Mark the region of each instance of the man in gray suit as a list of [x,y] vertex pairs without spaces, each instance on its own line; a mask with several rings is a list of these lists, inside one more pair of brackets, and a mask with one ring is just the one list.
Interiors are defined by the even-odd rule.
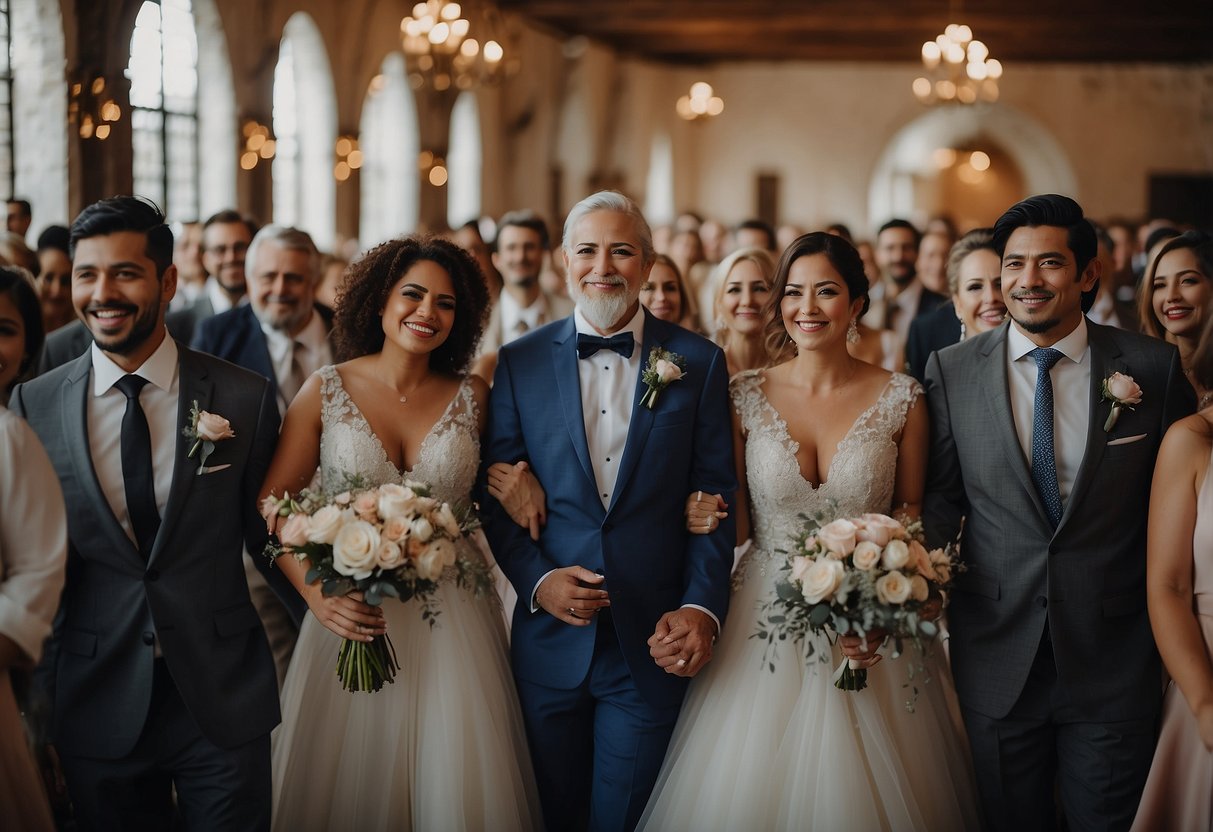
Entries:
[[[1095,235],[1077,203],[1066,197],[1046,194],[1022,201],[1007,211],[994,227],[994,242],[1002,257],[1002,288],[1012,321],[930,356],[925,376],[932,423],[932,450],[923,522],[935,545],[957,537],[964,517],[961,556],[968,569],[959,575],[948,612],[953,671],[972,750],[986,822],[991,829],[1051,829],[1056,822],[1055,789],[1071,830],[1129,828],[1152,758],[1161,692],[1160,667],[1145,606],[1145,550],[1149,489],[1158,445],[1171,422],[1195,410],[1192,390],[1183,379],[1176,349],[1164,342],[1088,322],[1079,301],[1099,277]],[[1122,406],[1104,397],[1105,381],[1116,372],[1133,379],[1113,381]]]
[[[173,826],[173,793],[187,829],[267,829],[270,811],[269,732],[279,720],[277,689],[270,649],[248,592],[241,560],[242,544],[259,553],[267,535],[255,501],[276,444],[279,414],[268,380],[177,344],[167,333],[163,316],[176,288],[172,236],[157,208],[135,197],[116,197],[86,207],[71,227],[73,305],[94,339],[84,355],[14,390],[10,406],[36,430],[58,473],[68,508],[69,572],[44,673],[50,677],[52,732],[81,829],[162,830]],[[194,441],[182,433],[189,427],[214,439],[210,454],[188,456]],[[194,408],[222,418],[195,424]]]

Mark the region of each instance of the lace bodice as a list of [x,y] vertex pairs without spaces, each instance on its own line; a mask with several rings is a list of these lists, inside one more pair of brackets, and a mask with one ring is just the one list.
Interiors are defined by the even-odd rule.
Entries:
[[[414,468],[409,471],[399,471],[390,459],[379,437],[373,433],[367,420],[346,391],[336,368],[330,365],[320,369],[322,426],[320,456],[322,486],[327,489],[342,487],[349,476],[357,476],[367,487],[412,479],[431,485],[434,497],[451,502],[467,502],[478,472],[480,454],[477,408],[470,379],[463,379],[454,397],[422,442]],[[401,418],[407,418],[407,412],[402,410]]]
[[894,438],[903,427],[910,406],[921,392],[919,384],[907,375],[893,374],[875,403],[859,416],[839,443],[823,483],[816,488],[802,477],[796,455],[800,445],[791,439],[785,421],[770,403],[762,389],[764,374],[761,369],[740,373],[731,380],[730,394],[746,435],[745,456],[753,529],[755,557],[769,556],[775,549],[784,549],[802,526],[801,514],[813,515],[820,510],[831,516],[852,516],[866,512],[889,512],[892,503],[898,453]]

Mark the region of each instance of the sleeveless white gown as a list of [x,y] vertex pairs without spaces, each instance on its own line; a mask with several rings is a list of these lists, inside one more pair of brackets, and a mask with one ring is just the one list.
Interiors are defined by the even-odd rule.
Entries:
[[931,680],[922,686],[912,713],[907,711],[906,660],[886,658],[868,672],[868,688],[859,692],[838,691],[831,680],[841,655],[821,637],[817,651],[833,663],[804,659],[802,644],[780,643],[773,673],[763,662],[765,642],[749,637],[756,632],[760,603],[773,597],[779,557],[803,522],[798,515],[824,511],[836,517],[890,511],[897,464],[896,436],[921,388],[909,376],[894,374],[876,403],[860,415],[840,444],[823,484],[816,488],[802,478],[786,424],[764,395],[762,370],[737,374],[729,388],[747,437],[745,457],[753,523],[753,545],[737,567],[730,609],[712,661],[691,684],[656,787],[639,828],[650,830],[875,830],[963,830],[980,828],[974,783],[946,660],[938,644],[927,664]]
[[[455,585],[450,569],[435,594],[440,614],[433,630],[422,620],[418,605],[386,599],[382,607],[401,668],[392,683],[375,694],[344,692],[334,670],[341,639],[309,614],[305,618],[282,693],[283,722],[273,735],[274,830],[534,830],[543,825],[521,716],[509,664],[507,640],[496,594],[479,598]],[[359,475],[367,486],[413,479],[429,483],[436,498],[467,502],[480,465],[476,405],[467,380],[422,443],[414,470],[398,472],[331,366],[320,369],[322,398],[321,473],[323,482],[339,488],[348,474]],[[461,556],[481,558],[480,549],[463,542]]]

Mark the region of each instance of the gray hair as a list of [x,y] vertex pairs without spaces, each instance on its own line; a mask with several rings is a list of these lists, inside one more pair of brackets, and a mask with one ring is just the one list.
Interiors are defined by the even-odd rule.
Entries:
[[308,273],[311,278],[312,285],[317,285],[322,275],[320,254],[314,242],[308,233],[298,228],[271,223],[260,229],[252,239],[245,255],[246,273],[251,280],[255,267],[257,254],[264,243],[273,243],[285,249],[304,252],[308,255]]
[[585,198],[576,204],[570,211],[564,223],[562,246],[567,254],[571,251],[570,235],[577,224],[587,214],[598,211],[611,211],[624,214],[631,218],[640,242],[642,257],[645,266],[653,263],[656,257],[650,226],[636,203],[626,196],[616,191],[600,191]]

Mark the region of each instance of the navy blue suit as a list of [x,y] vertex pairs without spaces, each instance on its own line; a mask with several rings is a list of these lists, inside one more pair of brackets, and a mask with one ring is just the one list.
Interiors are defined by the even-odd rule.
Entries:
[[[520,596],[513,618],[512,658],[549,830],[580,828],[588,821],[593,829],[630,829],[639,818],[655,780],[688,682],[655,666],[646,642],[662,615],[689,603],[702,606],[723,620],[727,608],[735,532],[731,517],[711,535],[691,536],[685,529],[684,506],[687,494],[697,489],[720,494],[732,505],[736,488],[724,353],[701,337],[646,314],[641,360],[626,443],[609,508],[602,506],[585,435],[573,317],[547,325],[500,349],[483,454],[485,462],[526,460],[547,493],[547,523],[537,544],[489,497],[484,501],[486,530],[498,561]],[[529,606],[534,586],[549,570],[578,565],[604,575],[612,606],[587,627],[574,627]],[[638,404],[646,389],[640,377],[655,345],[686,357],[686,374],[663,391],[652,410]]]

